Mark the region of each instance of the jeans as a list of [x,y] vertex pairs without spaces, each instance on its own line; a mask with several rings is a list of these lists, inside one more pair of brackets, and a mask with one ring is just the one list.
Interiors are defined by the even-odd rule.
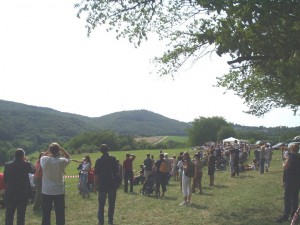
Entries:
[[82,194],[87,194],[89,193],[88,189],[87,184],[88,175],[86,174],[82,174],[81,172],[80,177],[80,187]]
[[259,163],[260,169],[260,174],[264,174],[264,169],[265,159],[260,159]]
[[56,225],[64,225],[65,223],[65,201],[64,194],[60,195],[50,195],[42,194],[42,210],[43,212],[42,225],[50,225],[51,223],[50,219],[51,217],[52,205],[54,202],[54,206],[56,218]]
[[6,204],[6,212],[5,225],[13,225],[14,216],[16,209],[17,211],[17,225],[25,225],[25,217],[27,202],[27,200],[8,200]]
[[114,211],[115,207],[116,195],[116,189],[112,190],[110,190],[106,192],[99,192],[98,195],[98,202],[99,206],[98,211],[98,220],[99,224],[104,224],[104,209],[106,201],[107,195],[108,197],[108,218],[109,222],[113,222]]

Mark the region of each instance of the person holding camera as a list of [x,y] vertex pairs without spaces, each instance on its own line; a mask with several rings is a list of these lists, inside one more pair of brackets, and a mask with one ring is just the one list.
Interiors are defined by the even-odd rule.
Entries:
[[130,192],[133,192],[133,162],[135,158],[135,155],[127,153],[126,154],[126,158],[123,162],[123,166],[124,182],[124,192],[128,192],[128,180],[130,184]]
[[[42,210],[43,212],[42,225],[50,225],[50,221],[53,202],[54,206],[56,218],[56,225],[65,225],[65,193],[64,172],[65,168],[69,165],[70,161],[70,157],[68,153],[57,143],[52,143],[47,151],[42,156],[40,161],[43,172],[42,183]],[[63,157],[60,156],[63,155]]]

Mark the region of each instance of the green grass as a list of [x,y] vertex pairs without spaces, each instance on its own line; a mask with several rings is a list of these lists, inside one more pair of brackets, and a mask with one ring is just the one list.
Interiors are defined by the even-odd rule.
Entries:
[[[179,188],[179,182],[171,180],[167,189],[166,195],[163,199],[152,197],[140,196],[139,191],[142,185],[134,186],[134,194],[124,194],[122,185],[117,194],[117,198],[115,214],[115,222],[120,225],[155,224],[190,225],[194,224],[242,225],[256,224],[263,225],[267,225],[274,224],[274,220],[282,214],[283,203],[282,175],[281,156],[279,151],[274,151],[273,160],[271,164],[270,172],[260,176],[258,171],[248,171],[240,174],[239,178],[231,178],[229,168],[225,171],[216,171],[215,176],[215,187],[209,188],[208,184],[209,180],[205,166],[202,180],[204,195],[192,194],[192,206],[179,206],[182,200],[182,194]],[[66,225],[80,225],[85,224],[90,225],[97,224],[97,195],[92,194],[90,199],[82,199],[78,193],[77,186],[78,179],[74,178],[66,179]],[[27,205],[26,224],[30,225],[41,224],[41,215],[32,213],[31,205]],[[132,151],[137,157],[134,163],[135,170],[138,170],[144,159],[148,151]],[[78,164],[71,162],[66,171],[66,175],[73,175],[77,174],[76,168]],[[125,152],[111,152],[122,162],[125,157]],[[166,150],[170,155],[178,154],[182,149]],[[0,209],[0,224],[4,224],[4,210]],[[94,153],[90,155],[94,163],[100,153]],[[157,160],[159,151],[150,150]],[[78,155],[71,158],[81,159],[84,155]],[[53,225],[55,220],[53,214],[52,223]],[[107,208],[104,214],[107,215]],[[250,159],[253,159],[253,153]]]

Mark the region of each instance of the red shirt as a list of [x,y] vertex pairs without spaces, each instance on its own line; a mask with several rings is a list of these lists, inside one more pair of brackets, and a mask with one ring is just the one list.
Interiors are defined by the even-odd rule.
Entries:
[[38,178],[42,178],[43,174],[42,168],[40,164],[40,161],[37,161],[35,165],[36,173],[35,171],[34,177]]
[[136,158],[126,158],[123,162],[123,170],[126,171],[132,171],[133,170],[132,163],[133,165],[133,160]]

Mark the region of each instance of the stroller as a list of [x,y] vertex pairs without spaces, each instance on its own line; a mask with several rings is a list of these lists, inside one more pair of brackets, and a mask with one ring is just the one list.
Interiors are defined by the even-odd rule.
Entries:
[[149,175],[145,181],[144,181],[142,189],[140,190],[140,194],[145,195],[149,197],[151,193],[152,194],[153,194],[155,190],[155,175],[151,174],[152,175]]

